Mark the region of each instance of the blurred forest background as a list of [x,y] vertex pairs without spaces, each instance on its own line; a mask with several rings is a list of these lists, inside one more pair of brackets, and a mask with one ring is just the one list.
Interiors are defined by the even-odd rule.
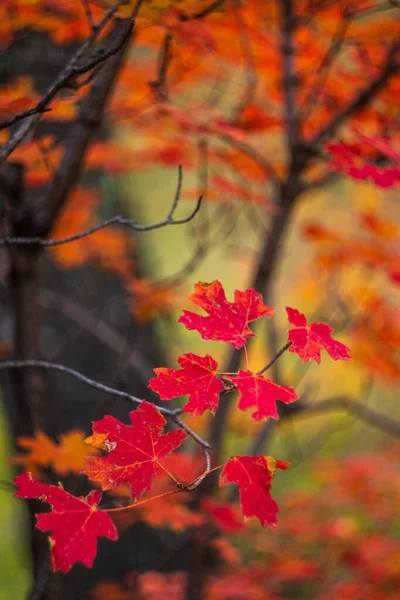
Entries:
[[[400,443],[399,381],[400,377],[400,213],[399,209],[400,157],[400,12],[398,2],[380,0],[219,0],[116,2],[109,0],[3,0],[0,4],[0,278],[0,362],[2,410],[0,424],[0,586],[3,600],[33,599],[140,600],[182,599],[269,600],[310,599],[395,600],[400,598]],[[253,371],[265,366],[287,341],[286,305],[305,313],[310,323],[327,323],[352,351],[352,362],[302,363],[286,351],[270,370],[273,381],[294,387],[301,399],[280,411],[280,421],[257,422],[225,400],[216,415],[185,420],[215,447],[215,465],[235,454],[267,454],[292,463],[290,470],[275,477],[273,494],[280,507],[279,528],[265,530],[251,520],[245,527],[236,512],[236,499],[209,477],[197,497],[147,504],[148,508],[118,520],[121,542],[103,542],[92,571],[78,565],[66,576],[43,574],[43,548],[29,533],[29,510],[12,495],[15,470],[23,468],[51,483],[62,479],[65,489],[82,494],[89,490],[81,470],[91,423],[108,413],[126,422],[130,404],[83,385],[79,380],[51,370],[2,368],[2,361],[40,359],[68,366],[99,382],[159,403],[147,386],[156,366],[177,367],[176,359],[184,352],[211,353],[230,373],[243,365],[243,355],[214,342],[204,342],[176,322],[196,281],[221,281],[230,299],[235,289],[255,288],[276,311],[274,321],[258,326],[248,352]],[[159,228],[141,232],[117,223],[69,243],[47,247],[31,238],[58,240],[72,236],[116,215]],[[188,448],[178,467],[189,481],[195,476],[199,456]],[[175,197],[179,198],[173,218],[186,223],[165,224]],[[162,492],[166,483],[160,478],[152,495]]]

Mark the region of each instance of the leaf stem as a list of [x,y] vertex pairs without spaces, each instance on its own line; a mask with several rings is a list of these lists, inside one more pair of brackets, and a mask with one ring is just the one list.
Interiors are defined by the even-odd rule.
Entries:
[[151,497],[144,500],[127,505],[126,506],[107,509],[106,508],[102,509],[100,509],[107,513],[121,511],[136,507],[147,503],[150,501],[158,499],[169,495],[178,493],[182,490],[178,489],[175,489],[177,490],[171,490],[167,492],[165,492],[156,496]]
[[243,347],[245,358],[246,366],[246,370],[249,371],[249,365],[248,354],[246,346]]
[[272,366],[288,348],[292,345],[292,344],[291,340],[283,346],[265,367],[264,367],[255,374],[260,375],[262,374],[270,368],[272,367]]

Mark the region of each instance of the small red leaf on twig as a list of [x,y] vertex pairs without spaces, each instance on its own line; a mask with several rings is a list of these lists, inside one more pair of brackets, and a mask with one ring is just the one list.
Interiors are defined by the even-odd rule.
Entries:
[[162,415],[153,404],[143,401],[137,410],[131,411],[129,415],[131,422],[130,426],[124,424],[114,417],[107,415],[99,421],[93,423],[93,435],[85,441],[90,444],[99,447],[99,439],[103,448],[109,452],[109,456],[101,457],[87,457],[86,462],[86,467],[84,471],[91,480],[99,482],[104,490],[112,488],[126,482],[130,484],[134,498],[140,497],[144,491],[150,489],[152,480],[162,466],[159,461],[181,445],[187,434],[182,430],[165,433],[163,431],[166,421]]
[[188,403],[183,407],[183,412],[190,412],[194,417],[203,414],[206,409],[210,409],[214,414],[218,406],[218,402],[219,392],[224,389],[224,385],[215,374],[219,364],[210,356],[202,357],[189,353],[178,358],[178,362],[182,368],[177,370],[168,368],[158,368],[154,369],[157,377],[151,380],[148,387],[159,394],[162,400],[169,400],[188,393],[190,396]]
[[195,286],[195,292],[189,296],[191,301],[210,315],[204,316],[185,310],[183,315],[177,320],[190,330],[195,330],[199,332],[203,340],[213,340],[231,343],[234,348],[239,349],[246,345],[247,338],[255,336],[248,326],[249,323],[263,316],[271,317],[275,311],[263,303],[262,296],[253,289],[249,289],[243,292],[236,290],[234,294],[234,302],[227,301],[223,287],[220,281],[216,280],[211,283],[198,282]]
[[328,325],[315,323],[308,327],[305,315],[290,307],[286,307],[289,322],[296,328],[289,330],[288,340],[291,344],[289,351],[298,355],[304,363],[314,359],[319,364],[321,360],[321,349],[325,349],[334,360],[351,360],[350,350],[347,346],[331,337],[331,333],[335,330]]
[[[258,518],[263,527],[277,525],[277,515],[279,509],[277,504],[270,495],[273,475],[270,469],[269,457],[259,456],[233,456],[224,466],[223,470],[220,476],[220,487],[231,483],[235,483],[239,486],[241,509],[246,520],[254,516]],[[281,468],[281,463],[286,468],[288,464],[275,461],[274,468]]]
[[290,403],[295,401],[299,397],[292,387],[277,385],[262,375],[240,370],[237,376],[224,377],[236,385],[241,394],[239,399],[238,408],[243,411],[252,407],[256,407],[256,411],[251,414],[252,418],[256,420],[271,417],[275,419],[279,419],[276,403],[279,400],[285,403]]

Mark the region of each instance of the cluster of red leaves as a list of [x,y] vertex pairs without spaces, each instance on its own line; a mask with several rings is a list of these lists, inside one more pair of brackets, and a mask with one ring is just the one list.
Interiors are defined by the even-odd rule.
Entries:
[[[245,530],[232,530],[230,539],[238,549],[236,559],[226,557],[216,573],[205,582],[204,599],[209,600],[289,600],[300,598],[304,600],[398,600],[400,577],[399,571],[400,539],[397,498],[400,486],[399,445],[375,453],[362,454],[347,458],[325,460],[314,464],[308,485],[304,487],[304,480],[281,500],[286,516],[273,535],[265,535],[257,528],[249,527]],[[188,576],[182,572],[163,573],[151,572],[140,574],[136,572],[127,574],[123,586],[118,582],[101,582],[91,591],[90,600],[102,600],[111,597],[115,600],[133,600],[137,595],[148,600],[163,600],[170,589],[176,599],[185,597]],[[105,591],[112,591],[114,595],[106,596]]]
[[[379,138],[380,137],[373,138],[357,132],[357,141],[352,143],[338,142],[327,144],[327,150],[330,156],[330,162],[328,166],[333,170],[346,174],[354,179],[361,180],[369,180],[379,187],[386,188],[392,188],[400,183],[400,153],[393,148],[389,139]],[[377,161],[384,159],[385,163],[384,166],[379,165]]]
[[[180,446],[187,436],[184,430],[163,433],[167,421],[154,405],[143,400],[137,409],[129,414],[131,425],[126,425],[109,414],[93,424],[93,435],[85,440],[92,448],[104,450],[105,456],[88,456],[83,472],[104,491],[128,484],[135,503],[152,485],[152,481],[158,472],[163,471],[179,485],[175,491],[185,489],[169,471],[163,460]],[[53,567],[67,572],[78,560],[91,567],[95,556],[98,536],[104,536],[113,540],[117,539],[117,531],[108,513],[115,509],[101,511],[98,507],[101,497],[101,491],[92,492],[85,498],[77,498],[62,489],[35,481],[29,472],[16,478],[17,496],[23,498],[40,498],[52,505],[53,512],[38,516],[37,526],[44,531],[51,530],[50,537]],[[227,342],[237,349],[242,348],[253,334],[248,324],[263,316],[271,317],[274,311],[264,304],[260,295],[253,290],[235,291],[234,302],[227,301],[221,282],[215,281],[210,284],[198,283],[190,299],[208,314],[206,317],[186,310],[179,319],[188,329],[198,331],[203,339]],[[219,395],[226,387],[217,374],[217,363],[211,356],[199,357],[188,353],[179,358],[180,370],[156,369],[157,377],[151,381],[149,387],[160,394],[162,399],[171,399],[183,394],[189,394],[190,398],[184,409],[194,416],[203,413],[207,408],[215,412]],[[220,486],[235,482],[239,488],[242,511],[245,518],[257,517],[263,527],[277,525],[278,506],[269,493],[276,468],[286,469],[289,463],[261,456],[233,456],[224,464],[220,479]],[[239,409],[257,407],[252,416],[256,421],[268,417],[278,418],[275,401],[292,402],[298,397],[292,388],[277,385],[260,374],[240,370],[237,376],[224,376],[240,390]],[[347,347],[331,338],[332,327],[322,324],[314,324],[308,328],[305,316],[293,309],[288,309],[289,321],[296,327],[289,332],[290,348],[304,361],[314,360],[320,362],[320,348],[325,348],[333,359],[350,360]],[[214,507],[214,518],[219,519]]]

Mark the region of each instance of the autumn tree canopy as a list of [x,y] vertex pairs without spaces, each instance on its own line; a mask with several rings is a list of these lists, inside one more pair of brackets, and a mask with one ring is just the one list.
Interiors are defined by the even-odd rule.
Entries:
[[[2,306],[12,327],[2,325],[0,372],[7,374],[13,427],[23,452],[12,460],[25,470],[16,478],[17,497],[30,499],[34,580],[31,598],[61,598],[61,580],[50,574],[50,567],[66,572],[77,562],[92,566],[99,536],[114,540],[139,520],[157,531],[169,529],[189,559],[176,579],[150,574],[157,595],[170,588],[177,598],[235,599],[239,576],[245,598],[289,599],[300,582],[307,597],[306,581],[323,573],[314,545],[328,535],[330,558],[353,573],[345,584],[337,580],[317,590],[315,597],[376,598],[378,582],[382,600],[395,600],[397,573],[369,565],[368,551],[380,553],[383,562],[394,560],[396,540],[377,533],[370,546],[360,523],[349,514],[326,523],[308,513],[314,498],[283,495],[282,504],[295,515],[283,526],[289,537],[310,548],[310,558],[285,545],[277,535],[265,543],[238,514],[275,527],[279,505],[270,494],[276,470],[285,470],[301,456],[267,456],[275,432],[299,419],[344,409],[373,428],[400,437],[399,415],[367,405],[370,389],[394,386],[400,378],[399,343],[400,223],[395,205],[400,179],[399,103],[400,9],[395,0],[185,0],[172,2],[160,0],[3,0],[0,6],[0,231]],[[89,420],[68,432],[61,421],[50,432],[51,381],[59,375],[112,398],[100,417],[88,403]],[[54,310],[109,349],[119,372],[99,365],[94,378],[81,370],[77,348],[57,361],[76,334],[59,333],[61,351],[51,353],[47,341],[55,339],[46,312]],[[389,525],[395,517],[381,497],[373,498],[369,466],[378,458],[349,462],[355,484],[343,482],[343,465],[331,465],[333,476],[326,486],[348,503],[357,481],[369,504]],[[189,258],[179,249],[168,276],[150,268],[142,237],[173,231],[161,251],[166,264],[175,232],[188,231]],[[322,358],[322,366],[344,361],[347,371],[332,371],[332,379],[347,381],[357,371],[358,395],[322,393],[311,377]],[[92,598],[150,598],[146,581],[131,568],[123,583],[94,587]],[[233,295],[224,292],[224,277],[213,264],[206,284],[196,273],[233,240],[236,254],[243,254],[242,270],[230,266]],[[107,290],[118,285],[120,302],[113,312],[129,315],[129,332],[95,310],[90,283],[102,277],[105,304],[112,305]],[[161,184],[163,201],[148,196],[138,203],[140,181],[160,181],[161,173],[174,176],[174,190]],[[169,325],[175,313],[179,323],[205,346],[177,348]],[[332,205],[314,211],[315,195],[333,189]],[[226,534],[244,536],[242,561]],[[289,256],[294,265],[283,287],[277,283]],[[78,281],[73,295],[53,288],[65,281]],[[345,197],[343,181],[353,181],[358,198]],[[263,552],[271,553],[274,570],[259,564]],[[311,530],[308,540],[298,529],[303,517]],[[292,230],[302,210],[304,214],[293,246]],[[38,498],[52,505],[52,513],[38,509]],[[215,341],[224,343],[225,351],[214,355]],[[128,383],[126,372],[131,366],[136,378]],[[80,431],[92,421],[91,437]],[[385,453],[378,468],[389,470]],[[157,218],[146,220],[148,204]],[[164,318],[164,338],[156,323]],[[290,469],[276,480],[292,477]],[[125,192],[129,176],[133,191]],[[162,362],[149,364],[156,354]]]

